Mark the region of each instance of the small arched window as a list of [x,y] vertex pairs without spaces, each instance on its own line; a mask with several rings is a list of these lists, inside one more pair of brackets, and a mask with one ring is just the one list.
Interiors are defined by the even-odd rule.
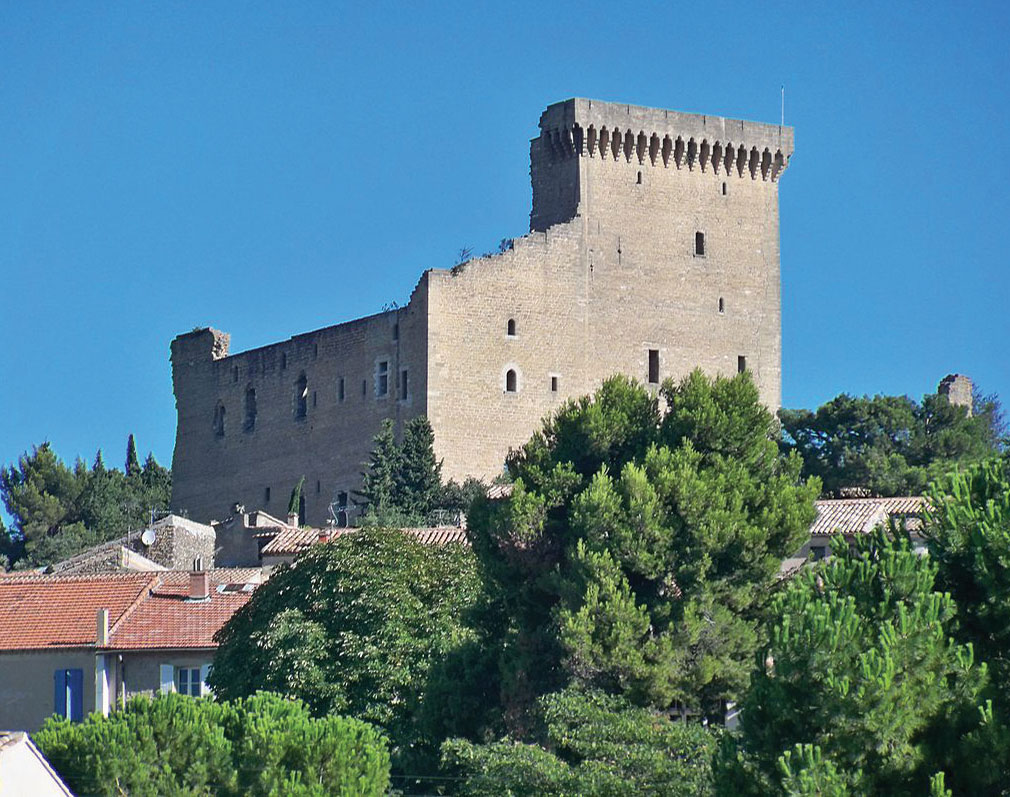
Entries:
[[216,406],[214,415],[213,428],[215,436],[222,437],[225,435],[225,406],[219,401]]
[[307,400],[308,396],[307,383],[307,379],[304,371],[295,382],[295,415],[296,419],[301,419],[306,417],[307,413]]
[[246,388],[245,399],[245,418],[244,427],[245,431],[250,432],[254,430],[255,426],[257,412],[256,395],[255,389],[251,386]]
[[517,331],[516,322],[514,318],[510,318],[507,323],[507,336],[511,337],[515,337],[517,335]]
[[505,385],[505,391],[508,393],[517,393],[517,374],[514,369],[510,369],[506,372]]

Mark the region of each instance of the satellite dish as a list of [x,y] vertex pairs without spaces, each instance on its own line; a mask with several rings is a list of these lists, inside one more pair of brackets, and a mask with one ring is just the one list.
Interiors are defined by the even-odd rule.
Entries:
[[154,543],[156,538],[156,532],[152,529],[146,529],[141,536],[141,542],[146,546],[150,546]]

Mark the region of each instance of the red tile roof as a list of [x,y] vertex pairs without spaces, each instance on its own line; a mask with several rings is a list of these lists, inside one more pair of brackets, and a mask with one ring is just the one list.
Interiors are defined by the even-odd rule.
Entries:
[[252,589],[244,589],[246,569],[233,571],[222,569],[210,571],[210,599],[203,601],[188,599],[190,573],[175,571],[164,573],[145,598],[118,623],[110,628],[109,648],[117,650],[183,648],[209,648],[216,647],[212,637],[251,597]]
[[137,574],[105,574],[97,576],[10,575],[0,580],[0,650],[46,649],[56,647],[88,647],[97,645],[97,611],[104,608],[109,610],[109,648],[122,650],[156,648],[161,649],[214,647],[212,636],[251,596],[252,586],[260,581],[258,569],[219,569],[210,571],[210,601],[187,601],[190,573],[177,571]]
[[84,576],[10,575],[0,580],[0,649],[11,650],[94,645],[96,641],[96,614],[102,607],[109,610],[110,624],[117,622],[145,593],[158,579],[146,574],[111,574],[99,576]]

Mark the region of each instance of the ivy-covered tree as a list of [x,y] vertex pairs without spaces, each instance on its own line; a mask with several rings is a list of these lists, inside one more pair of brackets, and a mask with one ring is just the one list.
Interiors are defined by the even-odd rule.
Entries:
[[676,706],[720,716],[722,701],[736,699],[745,689],[757,640],[756,610],[775,581],[782,559],[794,553],[805,541],[820,483],[801,481],[799,457],[778,455],[775,420],[761,402],[749,375],[711,380],[697,370],[678,384],[663,385],[664,411],[645,388],[623,377],[610,378],[594,396],[565,404],[508,462],[514,488],[507,498],[478,505],[469,516],[475,549],[507,614],[509,627],[501,661],[506,714],[515,732],[524,733],[535,698],[571,683],[624,696],[635,704],[666,710]]
[[341,717],[312,718],[302,703],[263,693],[230,704],[172,694],[150,698],[138,697],[107,717],[92,713],[82,724],[51,717],[32,739],[75,793],[112,797],[127,794],[137,797],[210,794],[226,797],[251,797],[283,794],[293,797],[322,797],[333,794],[386,795],[389,781],[389,759],[384,738],[371,726],[358,720]]
[[539,745],[508,740],[482,745],[459,739],[447,740],[442,749],[445,770],[464,780],[455,793],[474,797],[541,794],[564,795],[682,795],[686,797],[703,797],[711,792],[711,766],[718,736],[700,725],[670,721],[669,717],[631,705],[622,699],[600,693],[570,690],[541,697],[538,705],[544,720]]
[[855,397],[843,394],[820,407],[817,411],[781,409],[779,413],[784,433],[784,448],[797,451],[804,460],[804,475],[820,477],[826,495],[838,496],[860,491],[882,496],[920,495],[930,481],[958,465],[965,465],[991,457],[1002,446],[1006,430],[999,402],[994,396],[983,397],[976,391],[972,414],[963,406],[951,405],[946,396],[934,394],[924,396],[921,403],[904,396]]
[[267,690],[302,699],[317,717],[332,713],[349,714],[381,726],[390,736],[394,758],[400,765],[421,755],[436,756],[440,740],[428,738],[419,718],[434,664],[475,636],[462,625],[465,614],[481,597],[482,587],[472,553],[460,545],[426,546],[395,530],[361,529],[314,547],[289,567],[279,568],[217,635],[219,646],[209,678],[215,693],[228,700]]
[[[717,772],[720,793],[727,795],[812,793],[913,795],[929,793],[932,778],[941,770],[957,794],[990,793],[992,772],[972,764],[971,748],[983,749],[994,730],[980,712],[987,670],[970,647],[952,640],[956,607],[950,595],[936,590],[937,563],[916,553],[906,537],[881,531],[857,540],[852,549],[839,537],[830,559],[795,576],[767,609],[772,622],[768,644],[758,652],[750,689],[743,706],[739,751],[728,748]],[[832,784],[822,792],[810,790],[811,783]]]

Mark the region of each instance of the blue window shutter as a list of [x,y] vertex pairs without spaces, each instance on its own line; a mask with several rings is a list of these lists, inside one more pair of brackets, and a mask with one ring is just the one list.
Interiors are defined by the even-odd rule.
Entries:
[[71,703],[70,710],[70,719],[75,722],[83,721],[83,669],[72,669],[67,671]]
[[62,669],[54,671],[54,713],[59,716],[63,717],[67,717],[66,690],[66,677],[67,671]]

